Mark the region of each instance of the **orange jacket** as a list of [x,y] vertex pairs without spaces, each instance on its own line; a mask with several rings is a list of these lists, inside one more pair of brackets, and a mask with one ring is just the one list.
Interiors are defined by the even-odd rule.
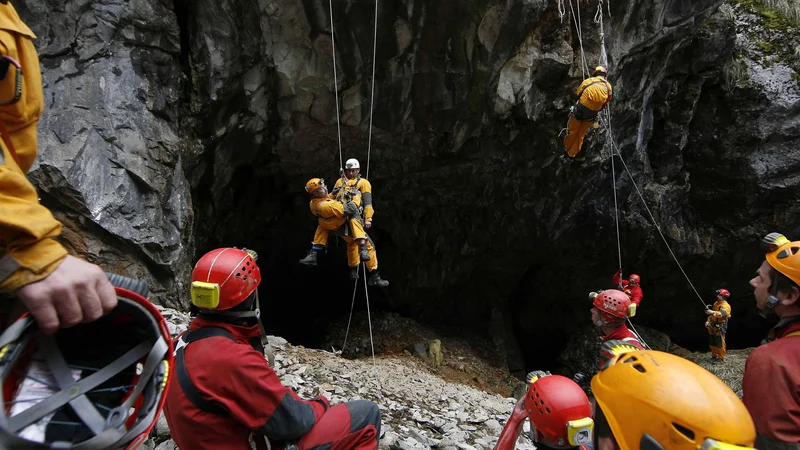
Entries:
[[589,78],[583,81],[576,91],[576,95],[580,96],[578,101],[588,108],[593,111],[599,111],[612,100],[613,94],[612,87],[605,77],[598,76]]
[[[333,193],[325,197],[315,197],[311,199],[309,206],[312,214],[318,218],[318,224],[323,228],[331,231],[336,230],[344,225],[347,219],[344,214],[344,205],[339,201],[334,199]],[[360,206],[361,201],[360,196],[355,196],[352,201]]]
[[[37,192],[25,175],[32,165],[37,155],[37,143],[36,128],[44,103],[39,60],[31,39],[36,37],[21,20],[11,4],[0,4],[0,54],[8,56],[19,62],[23,70],[22,96],[16,103],[0,106],[0,118],[9,131],[8,136],[15,150],[16,159],[5,143],[5,139],[0,140],[2,151],[0,158],[0,291],[12,292],[26,285],[45,278],[54,270],[67,254],[65,249],[54,239],[61,234],[61,225],[46,208],[39,203]],[[0,101],[8,101],[14,97],[16,69],[10,64],[7,74],[0,82]]]

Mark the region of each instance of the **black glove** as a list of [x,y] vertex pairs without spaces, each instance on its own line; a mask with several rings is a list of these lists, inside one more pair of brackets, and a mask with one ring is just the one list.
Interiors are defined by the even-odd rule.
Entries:
[[344,208],[344,215],[353,218],[360,217],[360,210],[358,206],[354,202],[350,201],[351,202],[344,203],[343,210]]

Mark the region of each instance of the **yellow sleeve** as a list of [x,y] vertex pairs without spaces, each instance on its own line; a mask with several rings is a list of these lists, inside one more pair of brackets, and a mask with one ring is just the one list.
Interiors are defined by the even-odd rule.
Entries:
[[328,199],[319,203],[318,207],[319,215],[324,218],[330,218],[335,217],[340,218],[344,216],[344,212],[343,205],[341,202],[334,200]]
[[371,221],[374,214],[374,210],[372,202],[372,193],[371,184],[367,179],[362,178],[359,182],[358,189],[361,193],[363,205],[364,217],[364,221]]
[[[9,129],[9,137],[20,161],[18,166],[5,144],[1,139],[2,153],[0,160],[0,291],[13,291],[48,276],[68,253],[55,239],[60,235],[61,225],[46,208],[39,203],[36,190],[25,176],[35,159],[37,151],[36,126],[43,107],[43,96],[38,58],[31,39],[35,37],[28,27],[21,21],[11,4],[0,4],[0,53],[10,56],[19,62],[23,69],[22,95],[16,103],[0,106],[0,118]],[[0,99],[9,100],[14,97],[16,69],[11,65],[4,79],[0,81]]]
[[721,313],[724,311],[723,318],[727,319],[726,320],[731,318],[731,309],[730,305],[726,302],[726,303],[721,304],[719,309]]
[[580,95],[584,88],[593,82],[593,78],[587,78],[580,84],[576,91],[576,95]]

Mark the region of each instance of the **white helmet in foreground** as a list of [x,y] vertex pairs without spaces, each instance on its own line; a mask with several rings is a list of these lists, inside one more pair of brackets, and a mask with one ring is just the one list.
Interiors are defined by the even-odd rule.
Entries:
[[346,161],[345,165],[345,169],[360,169],[360,164],[358,160],[354,158],[351,158]]

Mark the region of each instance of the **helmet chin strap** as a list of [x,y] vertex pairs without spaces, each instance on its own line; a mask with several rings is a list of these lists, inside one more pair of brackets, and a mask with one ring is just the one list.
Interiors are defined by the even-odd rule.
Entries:
[[260,306],[258,291],[254,291],[255,299],[253,303],[254,308],[249,311],[214,311],[213,314],[226,317],[239,318],[246,318],[255,317],[259,328],[261,343],[266,353],[270,366],[274,368],[274,354],[270,344],[269,344],[263,323],[261,319]]

